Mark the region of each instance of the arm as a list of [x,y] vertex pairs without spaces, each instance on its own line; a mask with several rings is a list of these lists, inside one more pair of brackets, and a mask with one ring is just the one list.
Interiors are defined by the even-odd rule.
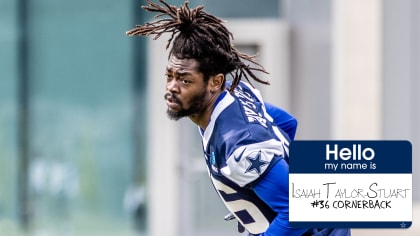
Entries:
[[269,115],[273,118],[275,124],[281,129],[288,134],[289,137],[292,142],[294,139],[297,127],[297,120],[291,115],[285,111],[269,103],[265,103],[266,110]]
[[288,203],[289,193],[289,183],[288,175],[289,169],[288,165],[284,159],[282,159],[276,163],[270,171],[254,188],[255,193],[274,210],[277,214],[276,218],[272,221],[269,227],[266,232],[259,236],[288,236],[301,235],[309,229],[305,229],[293,228],[289,225],[289,207]]

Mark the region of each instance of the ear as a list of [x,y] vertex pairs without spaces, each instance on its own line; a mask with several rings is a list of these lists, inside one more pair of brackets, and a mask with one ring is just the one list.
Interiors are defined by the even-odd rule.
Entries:
[[216,75],[211,77],[209,80],[209,91],[213,93],[218,91],[221,90],[224,83],[224,80],[225,78],[223,74],[220,73]]

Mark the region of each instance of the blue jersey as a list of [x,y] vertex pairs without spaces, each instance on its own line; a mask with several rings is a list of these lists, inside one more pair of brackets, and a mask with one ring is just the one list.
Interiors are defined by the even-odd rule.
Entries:
[[[288,225],[288,166],[286,162],[288,158],[289,136],[283,131],[269,114],[259,92],[242,81],[235,89],[232,94],[227,92],[221,95],[211,115],[210,121],[206,129],[202,134],[202,139],[209,175],[214,186],[226,206],[244,226],[250,233],[257,234],[265,232],[269,227],[271,222],[280,216],[287,229]],[[282,199],[279,206],[275,206],[264,198],[264,187],[257,187],[263,177],[267,175],[273,168],[282,172],[278,190],[269,189],[271,193]],[[274,115],[288,118],[290,119],[278,119],[288,130],[290,135],[294,136],[296,125],[296,120],[285,112],[272,110]],[[305,230],[299,229],[297,235],[302,234]],[[269,109],[275,108],[269,105]]]

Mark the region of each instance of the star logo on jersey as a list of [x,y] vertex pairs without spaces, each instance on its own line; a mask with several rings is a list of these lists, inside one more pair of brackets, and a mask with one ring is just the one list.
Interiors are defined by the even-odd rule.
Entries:
[[257,172],[260,176],[261,172],[261,168],[264,166],[269,164],[269,162],[261,159],[261,149],[254,157],[248,156],[246,159],[250,164],[245,172],[246,173],[253,171]]

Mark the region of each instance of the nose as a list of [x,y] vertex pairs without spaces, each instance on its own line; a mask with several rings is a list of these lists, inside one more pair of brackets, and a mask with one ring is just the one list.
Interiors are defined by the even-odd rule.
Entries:
[[172,93],[179,93],[179,86],[176,79],[169,79],[171,80],[167,80],[166,85],[167,92],[168,91]]

